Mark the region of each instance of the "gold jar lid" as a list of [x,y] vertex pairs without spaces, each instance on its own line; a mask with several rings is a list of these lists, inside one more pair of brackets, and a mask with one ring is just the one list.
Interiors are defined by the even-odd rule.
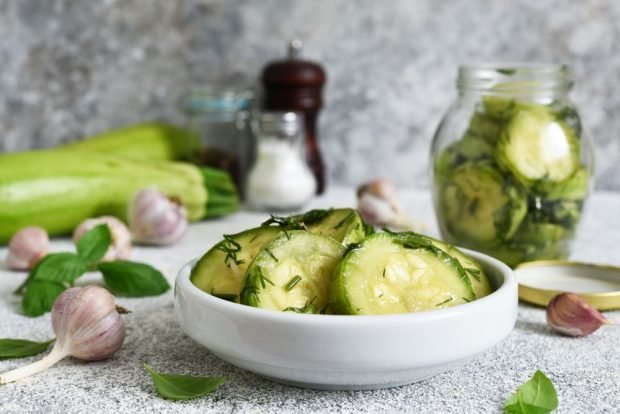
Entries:
[[593,306],[600,310],[620,309],[620,267],[556,260],[543,260],[524,263],[518,266],[514,271],[519,284],[519,296],[520,300],[537,305],[546,306],[555,295],[565,292],[572,292],[577,294]]

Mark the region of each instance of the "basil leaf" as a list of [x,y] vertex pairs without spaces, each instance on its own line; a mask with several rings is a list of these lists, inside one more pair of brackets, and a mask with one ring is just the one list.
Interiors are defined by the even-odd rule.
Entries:
[[82,258],[75,254],[66,252],[68,253],[57,253],[49,254],[39,261],[31,271],[28,277],[25,281],[15,292],[19,294],[23,293],[25,288],[34,280],[38,280],[58,283],[67,286],[71,284],[87,271],[87,264]]
[[558,406],[557,394],[553,384],[549,378],[542,372],[538,369],[531,379],[520,386],[517,390],[505,403],[504,408],[505,412],[513,414],[546,414],[555,410]]
[[31,280],[36,280],[61,283],[62,284],[71,284],[87,271],[87,265],[82,258],[73,253],[54,253],[46,256],[33,270]]
[[112,241],[111,233],[108,226],[106,223],[97,225],[80,237],[77,243],[77,254],[89,264],[95,264],[104,256]]
[[54,302],[59,295],[67,288],[64,285],[60,283],[42,280],[32,280],[27,284],[25,293],[22,302],[22,309],[25,315],[33,317],[39,316],[51,310]]
[[139,297],[157,295],[164,293],[170,288],[170,286],[161,272],[146,264],[127,261],[116,261],[112,262],[102,262],[97,265],[98,270],[103,274],[104,280],[114,293],[134,297]]
[[226,381],[226,377],[205,377],[184,375],[161,373],[156,372],[145,362],[144,367],[151,376],[159,395],[165,398],[175,400],[185,400],[200,397],[211,393],[217,389],[222,383]]
[[26,357],[38,354],[48,349],[49,345],[53,343],[55,339],[42,342],[36,342],[27,340],[5,338],[0,340],[0,359],[13,358],[19,358]]

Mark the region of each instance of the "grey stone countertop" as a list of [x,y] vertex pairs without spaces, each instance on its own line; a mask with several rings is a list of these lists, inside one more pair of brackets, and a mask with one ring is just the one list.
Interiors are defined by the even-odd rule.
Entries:
[[[69,357],[49,370],[23,381],[0,387],[0,413],[160,413],[392,413],[500,413],[506,398],[538,369],[544,371],[554,383],[559,394],[559,413],[620,413],[620,329],[614,326],[606,327],[585,338],[574,339],[559,336],[548,330],[543,309],[521,304],[515,329],[505,340],[460,368],[411,385],[372,391],[316,391],[277,384],[223,362],[186,336],[175,321],[172,290],[158,297],[137,299],[118,298],[118,303],[133,311],[126,318],[128,328],[124,346],[110,360],[87,364]],[[200,255],[225,233],[233,233],[257,224],[266,218],[265,214],[241,212],[226,218],[192,225],[184,239],[175,246],[164,248],[137,247],[132,259],[155,265],[173,282],[178,269],[189,260]],[[620,213],[620,193],[601,193],[592,197],[574,249],[574,260],[620,265]],[[20,298],[11,293],[23,280],[26,275],[0,268],[0,337],[23,338],[42,340],[53,337],[49,314],[38,318],[28,318],[20,314]],[[167,401],[157,396],[151,380],[142,366],[145,361],[162,372],[226,376],[229,380],[210,396],[183,402]],[[424,191],[408,191],[401,194],[409,212],[427,225],[428,234],[437,234],[429,193]],[[353,206],[355,201],[353,189],[333,188],[324,196],[315,200],[310,207]],[[0,361],[0,372],[28,363],[41,356],[22,359]],[[68,239],[58,239],[51,244],[54,252],[73,248]],[[98,275],[88,275],[79,284],[99,281]],[[607,317],[620,321],[620,312],[608,312]],[[6,256],[6,248],[0,248],[0,262]]]

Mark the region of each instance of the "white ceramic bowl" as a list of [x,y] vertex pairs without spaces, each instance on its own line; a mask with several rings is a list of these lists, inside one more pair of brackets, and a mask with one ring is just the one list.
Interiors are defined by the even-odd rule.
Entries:
[[232,364],[278,382],[309,388],[358,390],[391,387],[419,381],[450,369],[474,357],[498,343],[510,333],[514,326],[517,314],[517,284],[511,269],[499,261],[480,253],[464,250],[480,262],[488,274],[495,289],[492,294],[473,302],[444,309],[407,314],[364,316],[318,315],[288,313],[265,310],[228,302],[205,293],[192,284],[189,278],[194,261],[180,269],[175,285],[175,307],[178,321],[185,333],[219,357]]

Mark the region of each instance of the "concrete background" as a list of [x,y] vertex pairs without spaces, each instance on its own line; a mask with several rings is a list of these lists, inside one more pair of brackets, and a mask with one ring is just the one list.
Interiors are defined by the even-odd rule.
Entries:
[[567,1],[563,0],[472,1],[460,0],[415,1],[329,0],[302,1],[144,0],[103,0],[85,3],[75,0],[0,0],[0,152],[51,146],[111,128],[148,119],[185,122],[179,103],[192,82],[238,79],[254,82],[266,61],[283,56],[287,40],[296,35],[306,42],[306,56],[323,62],[329,74],[325,109],[321,117],[322,146],[333,182],[354,184],[378,174],[392,178],[400,185],[426,185],[428,150],[434,129],[455,95],[456,68],[462,62],[498,60],[567,62],[573,68],[576,85],[572,96],[594,137],[597,156],[597,188],[620,191],[620,116],[620,86],[618,70],[620,63],[620,2],[612,0]]

